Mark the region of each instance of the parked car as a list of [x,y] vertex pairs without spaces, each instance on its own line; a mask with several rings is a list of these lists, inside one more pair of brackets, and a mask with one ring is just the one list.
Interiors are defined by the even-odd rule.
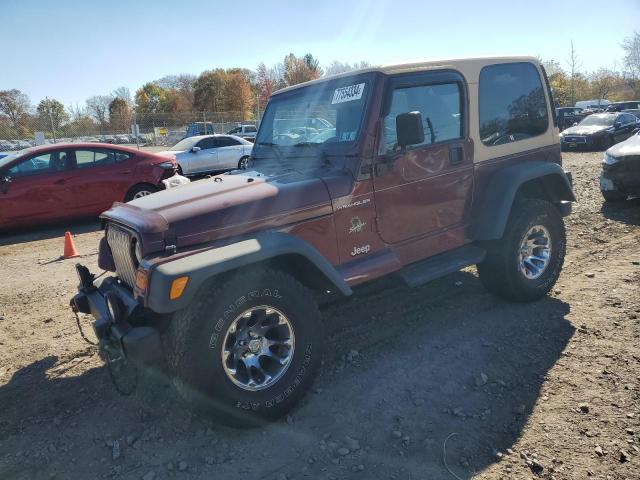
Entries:
[[[115,206],[101,216],[106,225],[97,265],[113,273],[96,280],[86,267],[76,266],[81,281],[72,308],[95,316],[94,329],[113,366],[121,371],[138,362],[172,376],[185,398],[223,423],[252,424],[281,417],[291,410],[310,386],[322,360],[323,326],[316,299],[330,291],[337,297],[350,297],[354,286],[389,274],[413,286],[476,264],[481,281],[490,291],[514,301],[533,301],[547,294],[560,275],[567,245],[563,220],[575,199],[568,176],[563,170],[551,92],[545,85],[542,67],[534,57],[506,57],[432,62],[368,69],[297,85],[278,91],[270,97],[255,143],[250,170],[237,170]],[[290,128],[305,127],[304,113],[319,110],[335,120],[333,136],[291,144],[280,143],[273,124],[283,117],[291,120]]]
[[599,113],[590,115],[582,120],[579,124],[571,127],[561,132],[560,136],[563,149],[574,149],[578,148],[593,149],[600,149],[605,150],[611,146],[628,138],[636,132],[640,126],[640,120],[634,115],[627,113]]
[[233,135],[217,135],[193,136],[180,141],[169,150],[161,153],[175,156],[182,175],[191,175],[223,170],[247,168],[253,144]]
[[602,164],[602,171],[599,179],[601,192],[605,200],[609,202],[617,202],[626,200],[629,196],[640,196],[640,131],[625,141],[614,145],[605,152]]
[[0,151],[5,151],[16,150],[17,146],[14,142],[12,142],[5,140],[0,140]]
[[624,110],[633,109],[640,109],[640,101],[625,101],[621,102],[615,102],[608,105],[606,109],[607,112],[620,112]]
[[173,176],[177,169],[175,158],[148,153],[124,147],[91,143],[66,143],[29,148],[0,159],[0,230],[39,224],[46,222],[85,216],[96,216],[116,202],[129,201],[155,192],[163,187],[162,180]]
[[584,109],[577,107],[561,107],[556,109],[556,114],[558,121],[558,126],[561,131],[571,126],[575,123],[579,122],[587,115],[583,113]]
[[233,135],[250,141],[254,141],[257,133],[257,127],[254,125],[239,125],[226,133],[229,135]]
[[638,109],[631,109],[623,110],[622,113],[629,113],[634,115],[638,118],[640,119],[640,108]]

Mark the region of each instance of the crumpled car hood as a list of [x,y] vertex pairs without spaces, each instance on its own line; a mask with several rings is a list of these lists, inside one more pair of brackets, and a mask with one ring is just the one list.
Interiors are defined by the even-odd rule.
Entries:
[[145,253],[150,253],[148,247],[153,245],[152,250],[163,248],[168,245],[179,247],[198,244],[259,229],[263,230],[321,215],[330,214],[332,210],[330,196],[325,184],[320,178],[306,176],[294,171],[268,177],[255,172],[230,175],[221,175],[197,181],[134,200],[126,204],[118,203],[101,215],[103,219],[116,222],[132,228],[142,237]]
[[606,153],[614,157],[618,157],[633,156],[640,157],[640,135],[635,134],[628,139],[623,142],[617,144],[608,149]]

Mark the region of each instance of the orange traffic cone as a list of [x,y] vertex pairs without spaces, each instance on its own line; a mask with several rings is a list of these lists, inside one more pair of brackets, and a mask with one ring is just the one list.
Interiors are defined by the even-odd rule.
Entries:
[[79,257],[79,255],[76,249],[70,232],[66,230],[65,234],[65,238],[63,258],[66,259],[72,258]]

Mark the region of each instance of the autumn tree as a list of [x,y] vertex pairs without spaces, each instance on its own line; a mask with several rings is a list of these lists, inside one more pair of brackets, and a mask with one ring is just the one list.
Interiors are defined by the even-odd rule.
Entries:
[[136,91],[135,97],[136,111],[139,113],[158,113],[163,111],[163,103],[165,102],[166,90],[152,82],[148,82]]
[[617,87],[621,79],[615,73],[608,69],[604,68],[600,68],[590,76],[590,84],[593,98],[598,99],[608,99],[613,90]]
[[129,105],[126,100],[119,96],[116,96],[110,103],[108,107],[110,124],[112,129],[116,131],[128,131],[131,120],[131,113]]
[[319,78],[322,72],[319,68],[315,68],[315,60],[309,53],[304,57],[296,57],[292,52],[286,56],[283,63],[284,71],[283,79],[287,86],[294,85]]
[[131,107],[133,104],[132,100],[131,93],[128,87],[119,87],[112,92],[112,98],[119,98],[125,101],[128,107]]
[[246,75],[240,71],[231,71],[226,76],[224,88],[224,110],[228,112],[237,112],[241,113],[243,118],[250,116],[254,102],[253,95],[250,83]]
[[169,111],[176,112],[187,112],[193,110],[194,96],[194,87],[197,77],[190,74],[181,74],[177,75],[169,75],[155,81],[153,83],[164,89],[168,92],[168,97],[167,102]]
[[222,111],[224,105],[225,83],[226,72],[222,69],[203,71],[194,84],[194,109],[201,111]]
[[1,113],[7,116],[13,128],[18,129],[27,116],[31,107],[30,101],[28,96],[19,90],[15,89],[5,90],[0,91],[0,113]]
[[65,123],[69,121],[69,116],[65,110],[64,105],[56,99],[50,99],[46,98],[41,100],[36,108],[37,113],[40,119],[41,129],[44,125],[48,128],[52,127],[54,130],[58,130]]

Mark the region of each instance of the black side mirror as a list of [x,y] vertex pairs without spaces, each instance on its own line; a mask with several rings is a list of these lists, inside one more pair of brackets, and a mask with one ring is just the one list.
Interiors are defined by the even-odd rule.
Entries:
[[0,176],[0,192],[4,194],[7,193],[9,184],[12,182],[11,177],[7,176]]
[[614,121],[613,127],[616,128],[620,128],[622,124],[620,121],[616,121],[615,123]]
[[421,113],[418,110],[397,115],[396,120],[397,144],[402,148],[413,145],[424,143],[424,136],[423,121]]

